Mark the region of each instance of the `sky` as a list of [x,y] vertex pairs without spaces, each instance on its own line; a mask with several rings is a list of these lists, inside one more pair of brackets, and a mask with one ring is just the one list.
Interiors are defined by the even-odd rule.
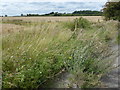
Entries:
[[104,5],[107,0],[1,0],[0,7],[0,16],[4,15],[13,16],[24,14],[25,15],[30,13],[31,14],[43,14],[53,12],[58,12],[63,13],[67,12],[65,13],[70,13],[77,10],[95,10],[100,11]]
[[0,0],[3,2],[106,2],[108,0]]

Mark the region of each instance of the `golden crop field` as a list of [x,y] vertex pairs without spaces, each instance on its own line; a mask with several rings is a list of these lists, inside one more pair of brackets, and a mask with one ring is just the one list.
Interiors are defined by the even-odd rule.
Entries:
[[101,21],[103,21],[103,17],[101,16],[63,16],[59,17],[59,16],[54,17],[50,16],[51,17],[47,16],[43,16],[39,17],[4,17],[3,20],[9,19],[10,20],[18,19],[28,21],[40,22],[43,21],[70,21],[76,19],[74,18],[78,18],[82,17],[88,19],[90,21],[94,22],[98,22],[98,20]]

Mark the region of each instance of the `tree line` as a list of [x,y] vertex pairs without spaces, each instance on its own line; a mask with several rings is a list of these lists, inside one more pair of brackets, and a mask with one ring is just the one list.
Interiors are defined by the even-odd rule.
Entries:
[[[102,11],[91,11],[91,10],[75,11],[71,13],[59,13],[59,12],[51,12],[47,14],[42,14],[42,15],[39,15],[39,14],[28,14],[26,16],[101,16],[104,13]],[[24,16],[25,16],[25,15]]]

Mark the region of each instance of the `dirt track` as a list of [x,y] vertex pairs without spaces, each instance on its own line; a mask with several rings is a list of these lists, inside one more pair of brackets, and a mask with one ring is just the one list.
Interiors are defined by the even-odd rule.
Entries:
[[120,78],[119,80],[120,76],[120,67],[117,67],[120,65],[119,58],[120,58],[119,51],[120,45],[118,46],[119,45],[115,45],[111,47],[112,49],[115,53],[114,55],[109,58],[114,60],[114,62],[113,66],[118,68],[115,68],[101,79],[101,81],[104,83],[102,84],[106,84],[104,85],[108,88],[118,88],[119,87],[120,89],[119,83],[120,85]]

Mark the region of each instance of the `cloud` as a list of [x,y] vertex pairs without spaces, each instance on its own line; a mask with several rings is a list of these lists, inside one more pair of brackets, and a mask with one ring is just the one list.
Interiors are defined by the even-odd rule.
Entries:
[[7,14],[9,16],[24,14],[32,13],[39,14],[43,14],[53,12],[59,12],[64,13],[64,12],[68,13],[72,12],[76,10],[101,10],[103,5],[106,3],[102,2],[98,2],[100,3],[96,2],[29,2],[25,3],[21,2],[20,3],[16,2],[12,3],[14,2],[7,3],[4,2],[0,3],[0,10],[2,10],[2,15],[6,15]]
[[107,0],[2,0],[2,2],[107,2]]

